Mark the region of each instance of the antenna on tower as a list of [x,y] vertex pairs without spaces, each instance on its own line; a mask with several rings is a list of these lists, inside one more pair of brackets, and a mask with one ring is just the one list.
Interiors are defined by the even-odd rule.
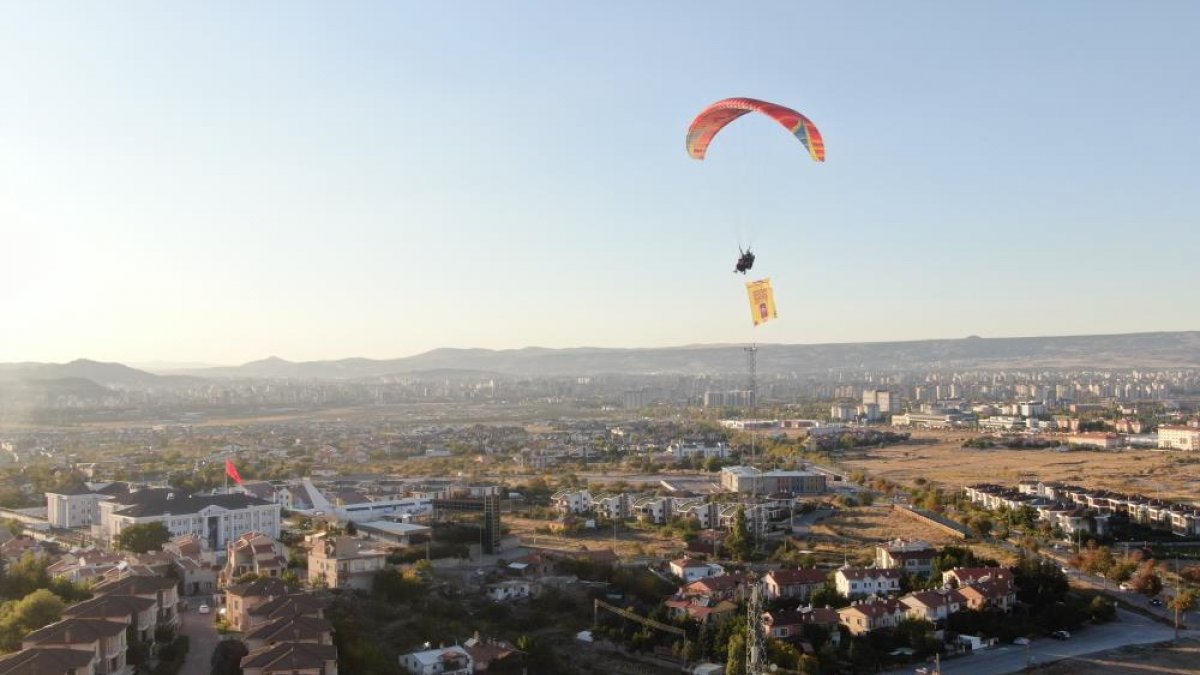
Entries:
[[751,433],[752,447],[751,465],[756,459],[756,436],[753,424],[757,401],[757,353],[758,349],[756,343],[745,347],[748,376],[748,384],[749,394],[747,423],[751,425],[749,429]]
[[746,675],[763,675],[766,671],[766,653],[764,637],[762,629],[762,616],[764,611],[761,579],[753,578],[751,582],[751,591],[747,607],[746,666],[745,671]]

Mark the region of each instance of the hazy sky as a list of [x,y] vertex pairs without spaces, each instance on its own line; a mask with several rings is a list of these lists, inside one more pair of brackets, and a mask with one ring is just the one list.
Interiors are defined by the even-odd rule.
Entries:
[[[710,342],[817,342],[1196,329],[1200,246],[1200,4],[1189,0],[1145,2],[655,2],[29,2],[0,3],[0,360],[246,361],[274,354],[293,359],[403,356],[439,346],[650,346]],[[825,135],[829,161],[816,165],[788,134],[765,119],[742,118],[718,137],[704,163],[686,157],[685,128],[702,107],[726,96],[752,96],[789,104],[808,114]],[[731,273],[740,237],[760,253],[754,273],[774,281],[781,319],[753,330],[741,278]]]

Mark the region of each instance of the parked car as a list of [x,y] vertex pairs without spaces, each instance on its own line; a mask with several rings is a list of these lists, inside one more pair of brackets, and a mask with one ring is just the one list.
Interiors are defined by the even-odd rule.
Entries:
[[1013,640],[1013,645],[1026,645],[1030,644],[1030,640],[1025,637],[1018,637]]
[[201,614],[206,614],[210,613],[210,608],[208,604],[200,604],[197,611]]
[[1070,639],[1070,632],[1063,630],[1059,630],[1051,633],[1051,637],[1058,640],[1065,640]]
[[1162,606],[1163,602],[1161,598],[1155,597],[1150,599],[1150,605],[1158,607]]
[[1123,582],[1119,584],[1119,589],[1122,591],[1127,591],[1131,590],[1131,586],[1127,583]]

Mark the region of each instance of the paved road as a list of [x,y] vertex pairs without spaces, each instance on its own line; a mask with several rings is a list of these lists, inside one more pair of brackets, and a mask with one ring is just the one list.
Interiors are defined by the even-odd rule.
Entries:
[[[1174,634],[1170,628],[1135,613],[1118,610],[1119,621],[1096,626],[1088,626],[1072,634],[1071,638],[1065,641],[1043,638],[1033,640],[1027,649],[1021,646],[1007,645],[977,652],[971,655],[944,661],[940,670],[947,675],[997,675],[1022,671],[1031,656],[1036,664],[1043,664],[1069,657],[1109,650],[1128,645],[1151,643],[1170,640]],[[916,667],[912,667],[892,672],[898,675],[902,673],[911,674]],[[1181,636],[1194,637],[1198,633],[1190,631]]]
[[190,607],[187,611],[181,613],[182,621],[181,633],[188,636],[190,642],[188,654],[179,675],[211,675],[211,656],[220,640],[213,622],[214,614],[199,614],[196,610],[200,603],[198,598],[192,597],[188,599]]

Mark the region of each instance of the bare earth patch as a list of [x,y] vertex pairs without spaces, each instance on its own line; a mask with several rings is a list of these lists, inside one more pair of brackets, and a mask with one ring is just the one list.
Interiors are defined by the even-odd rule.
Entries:
[[1200,671],[1200,645],[1193,641],[1183,641],[1170,646],[1145,645],[1120,649],[1066,660],[1041,668],[1037,672],[1053,675],[1084,673],[1091,675],[1181,675]]

